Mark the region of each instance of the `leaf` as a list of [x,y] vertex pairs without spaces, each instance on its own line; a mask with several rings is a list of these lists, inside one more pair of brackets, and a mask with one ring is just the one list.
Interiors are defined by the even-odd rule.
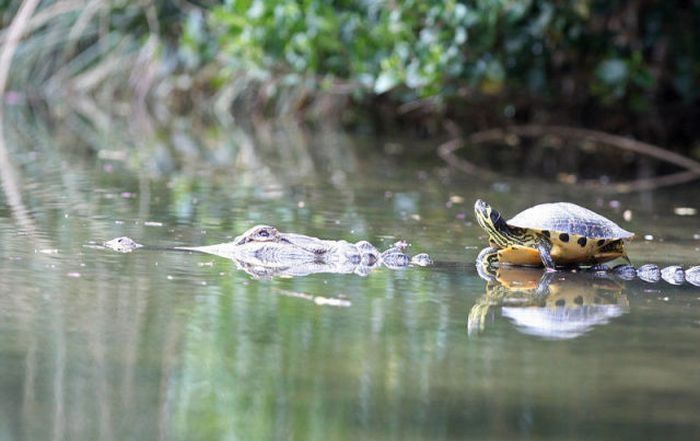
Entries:
[[374,92],[378,94],[384,93],[390,90],[396,86],[401,81],[395,73],[391,72],[383,71],[377,78],[375,82],[374,88]]
[[619,85],[626,82],[629,73],[627,65],[623,60],[615,58],[606,60],[600,63],[596,72],[599,79],[604,83],[611,86]]

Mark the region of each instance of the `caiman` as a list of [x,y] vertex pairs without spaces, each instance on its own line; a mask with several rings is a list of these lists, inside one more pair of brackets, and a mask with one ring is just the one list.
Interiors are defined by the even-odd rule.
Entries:
[[[186,251],[211,254],[231,259],[242,269],[257,278],[267,278],[275,276],[299,276],[322,272],[331,273],[355,273],[361,275],[366,275],[375,268],[383,266],[393,269],[405,268],[411,265],[426,266],[433,262],[425,252],[411,257],[404,252],[408,244],[402,241],[396,243],[388,249],[382,252],[367,241],[352,243],[342,240],[326,240],[300,234],[279,232],[275,227],[266,225],[256,225],[230,242],[212,245],[195,247],[171,247],[166,250]],[[124,253],[143,247],[128,237],[119,237],[102,244],[107,248]]]

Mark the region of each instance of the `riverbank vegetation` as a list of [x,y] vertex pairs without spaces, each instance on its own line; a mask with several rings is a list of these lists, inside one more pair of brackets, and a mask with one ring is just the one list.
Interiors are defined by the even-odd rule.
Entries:
[[4,97],[5,103],[31,102],[57,115],[77,111],[94,124],[104,124],[113,115],[148,114],[162,119],[185,113],[224,118],[232,116],[264,118],[288,116],[318,123],[333,121],[349,127],[417,127],[418,133],[431,135],[455,125],[467,131],[518,123],[563,124],[599,129],[664,144],[698,157],[698,119],[700,115],[700,2],[509,1],[497,0],[466,2],[447,1],[349,2],[244,0],[224,2],[114,1],[59,0],[42,2],[21,23],[21,40],[9,41],[8,25],[20,18],[18,11],[26,2],[6,2],[1,18],[3,45],[17,44]]

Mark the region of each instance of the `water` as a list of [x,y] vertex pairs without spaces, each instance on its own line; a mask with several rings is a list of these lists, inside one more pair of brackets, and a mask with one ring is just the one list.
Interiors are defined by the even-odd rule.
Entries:
[[[700,435],[697,411],[700,406],[700,288],[617,281],[611,284],[564,280],[551,285],[551,301],[584,299],[558,315],[543,307],[521,304],[533,298],[526,288],[504,297],[478,277],[472,263],[486,239],[471,218],[474,199],[484,198],[509,216],[539,201],[566,200],[589,206],[650,240],[637,240],[628,249],[634,263],[700,264],[699,217],[673,214],[677,207],[700,207],[698,184],[623,196],[581,191],[575,187],[545,183],[532,176],[485,182],[448,170],[426,150],[430,143],[343,136],[331,133],[273,132],[255,139],[229,128],[139,140],[141,148],[158,156],[156,164],[146,163],[124,143],[112,142],[90,158],[78,147],[86,143],[62,134],[48,136],[11,125],[6,138],[27,216],[18,214],[4,194],[0,214],[0,440],[286,439],[307,440],[596,439],[697,439]],[[332,274],[258,281],[219,257],[153,250],[121,255],[90,246],[123,234],[151,246],[201,245],[225,242],[256,223],[274,224],[279,230],[353,241],[366,239],[383,249],[400,238],[411,242],[411,252],[429,252],[438,263],[433,268],[379,269],[366,277]],[[481,326],[469,327],[470,314],[484,303]],[[536,285],[539,275],[517,279],[522,284]],[[333,305],[318,304],[325,299],[340,300]]]

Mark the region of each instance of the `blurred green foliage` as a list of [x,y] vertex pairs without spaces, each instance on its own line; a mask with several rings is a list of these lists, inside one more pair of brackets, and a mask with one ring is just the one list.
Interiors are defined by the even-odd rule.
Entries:
[[[436,127],[429,115],[447,115],[456,121],[473,121],[482,128],[500,124],[503,119],[578,124],[616,132],[624,131],[659,143],[689,145],[697,140],[700,106],[700,1],[507,0],[347,1],[295,0],[201,0],[197,2],[102,0],[46,0],[27,24],[27,32],[14,58],[9,88],[30,91],[64,106],[72,95],[103,97],[113,109],[115,96],[128,102],[131,96],[169,99],[162,108],[176,113],[193,108],[245,114],[290,114],[308,112],[309,119],[343,113],[345,122],[385,118],[390,120],[417,108],[427,111],[414,113],[425,126]],[[0,27],[7,29],[20,3],[0,0]]]
[[458,2],[454,0],[396,1],[365,0],[361,2],[309,0],[280,2],[272,0],[227,1],[212,9],[206,18],[211,34],[202,31],[204,22],[190,16],[183,37],[185,46],[199,53],[215,54],[228,67],[256,72],[261,79],[284,78],[293,81],[301,75],[318,77],[318,85],[331,84],[326,78],[350,82],[355,92],[365,94],[390,92],[403,101],[430,97],[446,99],[472,94],[529,93],[558,98],[594,96],[604,104],[625,101],[642,111],[656,95],[669,94],[690,101],[697,99],[700,70],[700,2],[599,1],[505,0],[485,0]]

